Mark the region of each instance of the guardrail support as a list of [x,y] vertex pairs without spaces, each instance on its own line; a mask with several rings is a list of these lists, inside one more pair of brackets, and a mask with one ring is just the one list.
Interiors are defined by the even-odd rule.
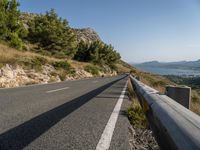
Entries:
[[165,95],[166,93],[166,95],[174,100],[188,109],[190,109],[191,93],[191,88],[186,86],[167,86],[166,89]]

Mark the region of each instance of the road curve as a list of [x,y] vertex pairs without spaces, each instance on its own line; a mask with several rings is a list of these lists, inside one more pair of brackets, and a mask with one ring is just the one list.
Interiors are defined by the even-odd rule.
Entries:
[[[113,133],[109,145],[109,149],[114,150],[124,150],[128,149],[128,129],[129,123],[125,114],[129,101],[125,91],[122,92],[125,87],[126,82],[128,78],[126,74],[114,77],[96,78],[73,81],[69,81],[57,83],[16,88],[6,89],[0,89],[0,149],[3,150],[38,149],[47,149],[54,150],[52,149],[75,150],[93,150],[98,149],[97,145],[106,134],[107,126],[113,115],[117,121]],[[115,111],[113,112],[114,108],[120,110],[118,119]],[[122,106],[119,107],[118,101],[122,98]],[[108,128],[110,136],[110,129]]]

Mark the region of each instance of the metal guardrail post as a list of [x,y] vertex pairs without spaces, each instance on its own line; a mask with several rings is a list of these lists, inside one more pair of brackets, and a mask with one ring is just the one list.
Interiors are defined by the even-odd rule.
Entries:
[[161,149],[168,150],[172,150],[176,149],[181,150],[200,150],[200,116],[197,115],[184,107],[167,96],[165,95],[160,95],[158,91],[142,83],[132,76],[130,76],[131,82],[141,104],[149,123],[151,129],[152,129],[155,136]]
[[190,109],[191,92],[191,88],[186,86],[167,86],[166,89],[166,95],[174,100],[185,107],[189,109]]

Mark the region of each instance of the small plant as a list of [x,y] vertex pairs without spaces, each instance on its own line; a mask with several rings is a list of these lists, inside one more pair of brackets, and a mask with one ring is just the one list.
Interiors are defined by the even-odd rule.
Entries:
[[138,101],[137,103],[136,99],[128,110],[127,112],[128,116],[129,119],[132,125],[137,128],[146,128],[147,126],[147,121],[144,113],[139,103]]
[[66,61],[59,61],[55,62],[51,65],[53,65],[55,69],[59,70],[60,74],[59,72],[59,76],[63,82],[65,79],[67,74],[72,75],[74,75],[76,72],[74,68],[72,68],[70,64]]
[[10,33],[10,44],[11,46],[21,50],[23,48],[23,44],[22,39],[19,38],[17,33]]
[[131,105],[127,111],[127,114],[131,124],[135,127],[138,128],[146,128],[147,126],[147,121],[144,113],[137,99],[136,98],[136,93],[135,93],[131,83],[129,79],[128,86],[128,91],[130,100],[132,100],[132,104]]
[[131,74],[135,74],[136,72],[136,70],[132,69],[130,71]]
[[96,66],[92,65],[88,65],[83,69],[86,71],[92,74],[93,75],[94,75],[98,76],[99,74],[100,69]]
[[71,69],[71,65],[66,61],[57,61],[52,64],[56,69],[60,69],[69,70]]
[[60,81],[64,81],[66,78],[67,72],[63,70],[60,70],[58,74],[60,79],[62,80]]
[[47,59],[46,59],[42,57],[36,57],[34,58],[20,58],[22,59],[18,60],[18,63],[29,69],[36,69],[37,71],[41,71],[43,64],[44,66],[47,62]]
[[153,87],[160,86],[166,86],[166,83],[163,81],[159,80],[157,81],[153,81],[152,84]]
[[46,59],[42,57],[34,57],[36,58],[32,60],[33,65],[36,65],[41,66],[46,64],[47,63],[47,59]]

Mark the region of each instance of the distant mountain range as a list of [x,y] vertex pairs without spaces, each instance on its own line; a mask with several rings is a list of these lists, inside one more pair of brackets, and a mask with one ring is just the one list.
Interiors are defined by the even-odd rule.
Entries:
[[134,66],[139,67],[155,67],[164,68],[179,69],[185,69],[196,70],[200,70],[200,59],[196,61],[186,61],[170,62],[162,62],[154,61],[146,62],[138,64],[134,64]]

